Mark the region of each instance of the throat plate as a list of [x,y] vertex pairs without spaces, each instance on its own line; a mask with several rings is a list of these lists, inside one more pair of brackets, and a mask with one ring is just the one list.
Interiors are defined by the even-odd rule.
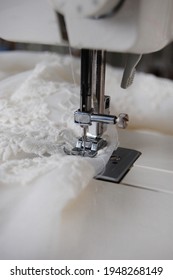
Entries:
[[141,152],[135,150],[119,147],[118,149],[113,152],[103,172],[96,176],[95,178],[100,180],[113,182],[117,183],[121,183],[120,182],[130,169],[133,165],[134,163],[141,154]]

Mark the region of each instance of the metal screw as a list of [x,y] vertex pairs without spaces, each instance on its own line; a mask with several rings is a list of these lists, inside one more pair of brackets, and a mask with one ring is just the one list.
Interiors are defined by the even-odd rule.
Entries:
[[125,129],[126,128],[128,124],[129,118],[128,114],[122,113],[120,114],[119,115],[117,119],[117,124],[119,128],[121,128]]
[[112,161],[117,161],[117,162],[121,159],[120,156],[116,155],[112,155],[110,159]]

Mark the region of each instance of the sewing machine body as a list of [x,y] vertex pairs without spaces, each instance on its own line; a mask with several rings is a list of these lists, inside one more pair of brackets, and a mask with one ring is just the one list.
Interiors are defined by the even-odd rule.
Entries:
[[[80,48],[100,49],[117,52],[147,53],[159,50],[171,41],[173,37],[173,32],[171,28],[173,19],[172,14],[173,8],[173,4],[172,0],[132,0],[121,1],[115,0],[84,1],[82,8],[79,8],[79,2],[81,6],[81,1],[77,0],[60,0],[44,1],[40,0],[36,1],[33,0],[29,1],[15,0],[11,6],[11,0],[1,1],[0,2],[1,7],[0,30],[1,37],[7,40],[22,42],[27,42],[47,44],[55,44],[62,45],[67,44],[63,37],[60,23],[54,11],[61,13],[65,19],[68,32],[69,45],[73,47]],[[124,2],[120,8],[116,12],[113,16],[107,16],[103,18],[96,19],[90,18],[103,15],[110,13],[111,9],[116,8],[119,2]],[[92,4],[97,1],[99,4]]]

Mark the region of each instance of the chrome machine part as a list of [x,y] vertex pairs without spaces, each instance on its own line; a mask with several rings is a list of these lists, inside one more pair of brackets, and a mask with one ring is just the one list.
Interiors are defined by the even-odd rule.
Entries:
[[114,151],[112,155],[106,165],[104,170],[99,174],[96,177],[96,179],[106,181],[117,183],[120,183],[121,181],[131,168],[135,162],[141,154],[139,151],[125,148],[119,147],[118,148],[118,149]]
[[76,147],[73,149],[72,154],[75,154],[92,157],[96,155],[98,150],[106,146],[106,141],[101,138],[102,135],[106,128],[105,124],[110,122],[115,123],[112,117],[107,116],[108,121],[106,123],[106,113],[109,114],[109,109],[110,101],[108,96],[104,96],[105,78],[105,72],[106,52],[99,50],[95,50],[81,49],[81,82],[80,105],[80,109],[74,113],[74,119],[75,123],[79,124],[83,129],[83,137],[79,138],[77,142]]
[[106,56],[106,52],[101,50],[97,50],[81,49],[81,81],[80,104],[80,109],[74,113],[74,122],[80,125],[83,129],[83,136],[79,138],[76,144],[76,147],[71,150],[73,151],[64,151],[69,154],[87,156],[92,157],[96,155],[99,149],[101,149],[107,145],[106,141],[102,139],[103,133],[106,129],[107,124],[117,124],[119,128],[124,128],[127,126],[128,118],[128,114],[121,114],[117,117],[113,115],[110,115],[109,109],[110,107],[110,97],[104,95],[105,83],[105,72]]
[[[93,50],[81,49],[81,84],[80,107],[80,113],[89,113],[88,118],[91,113],[102,114],[109,113],[109,97],[105,98],[104,94],[105,80],[105,72],[106,52],[98,50]],[[87,135],[94,138],[101,137],[105,129],[104,124],[98,122],[94,125],[89,127]],[[86,124],[86,120],[81,120],[88,116],[83,114],[79,117],[82,118],[80,121],[81,126]],[[88,125],[91,125],[91,122],[89,120]],[[78,118],[80,114],[79,112]],[[106,105],[105,103],[106,100]]]
[[74,113],[74,119],[75,123],[79,124],[83,127],[91,125],[93,122],[109,124],[116,124],[121,128],[126,128],[129,119],[127,114],[123,113],[119,114],[119,115],[117,118],[115,115],[97,114],[92,113],[82,112],[79,110]]

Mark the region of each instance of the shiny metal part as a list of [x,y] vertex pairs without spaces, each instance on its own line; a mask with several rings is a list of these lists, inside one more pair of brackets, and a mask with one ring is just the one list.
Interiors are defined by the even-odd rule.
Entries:
[[129,119],[128,115],[124,113],[119,114],[118,118],[114,115],[96,114],[84,112],[82,112],[79,110],[74,113],[74,122],[81,125],[81,126],[90,125],[94,122],[100,123],[111,124],[117,124],[119,128],[126,128],[128,123]]
[[[95,157],[97,154],[98,150],[102,149],[103,148],[107,145],[107,143],[104,139],[100,138],[95,138],[95,139],[91,137],[86,137],[84,141],[84,137],[80,137],[82,138],[79,138],[76,144],[76,147],[71,150],[70,153],[72,155],[78,155],[86,157]],[[64,151],[69,154],[69,150],[68,152]]]
[[74,112],[74,122],[80,125],[83,129],[83,136],[79,138],[76,144],[76,147],[70,151],[66,151],[66,153],[76,155],[86,156],[93,157],[97,154],[98,150],[106,146],[107,142],[102,139],[102,133],[106,130],[106,126],[111,124],[113,125],[117,124],[121,128],[126,128],[128,121],[128,114],[121,114],[117,117],[114,115],[110,115],[110,97],[104,95],[105,81],[105,71],[106,55],[105,51],[95,50],[81,49],[81,81],[80,104],[80,109]]
[[119,115],[117,119],[117,124],[119,128],[125,129],[127,127],[129,119],[129,116],[127,114],[123,113],[119,114]]
[[87,128],[89,127],[84,126],[83,129],[83,153],[85,154],[86,147],[87,137]]
[[81,125],[82,126],[87,125],[91,125],[92,123],[93,122],[109,124],[116,124],[117,120],[117,117],[113,115],[95,114],[84,112],[76,111],[74,114],[74,122]]
[[[105,111],[110,104],[109,100],[108,102],[109,97],[106,98],[104,95],[105,81],[105,70],[106,56],[106,52],[101,50],[95,50],[81,49],[81,82],[80,105],[80,112],[85,112],[90,113],[94,112],[96,114],[105,114]],[[95,127],[94,125],[95,131],[93,128],[89,127],[89,134],[95,137],[100,137],[106,129],[105,125],[98,123]],[[83,116],[84,118],[87,116]],[[108,114],[108,109],[107,112]]]
[[106,124],[115,122],[114,116],[108,116],[109,112],[110,100],[109,96],[104,96],[105,80],[105,74],[106,52],[101,50],[93,50],[81,49],[81,82],[80,105],[80,109],[74,113],[74,121],[80,125],[83,129],[83,137],[79,139],[75,147],[71,153],[86,156],[95,156],[98,150],[106,146],[106,142],[101,137],[103,133],[106,129]]
[[75,112],[74,115],[74,122],[81,125],[82,126],[87,125],[91,125],[91,114],[87,112],[82,112],[79,110]]
[[112,155],[106,165],[105,168],[102,173],[97,175],[96,178],[96,179],[113,182],[118,183],[122,182],[121,181],[127,173],[130,170],[134,163],[138,158],[141,154],[141,152],[135,150],[118,147],[118,149],[114,151]]

